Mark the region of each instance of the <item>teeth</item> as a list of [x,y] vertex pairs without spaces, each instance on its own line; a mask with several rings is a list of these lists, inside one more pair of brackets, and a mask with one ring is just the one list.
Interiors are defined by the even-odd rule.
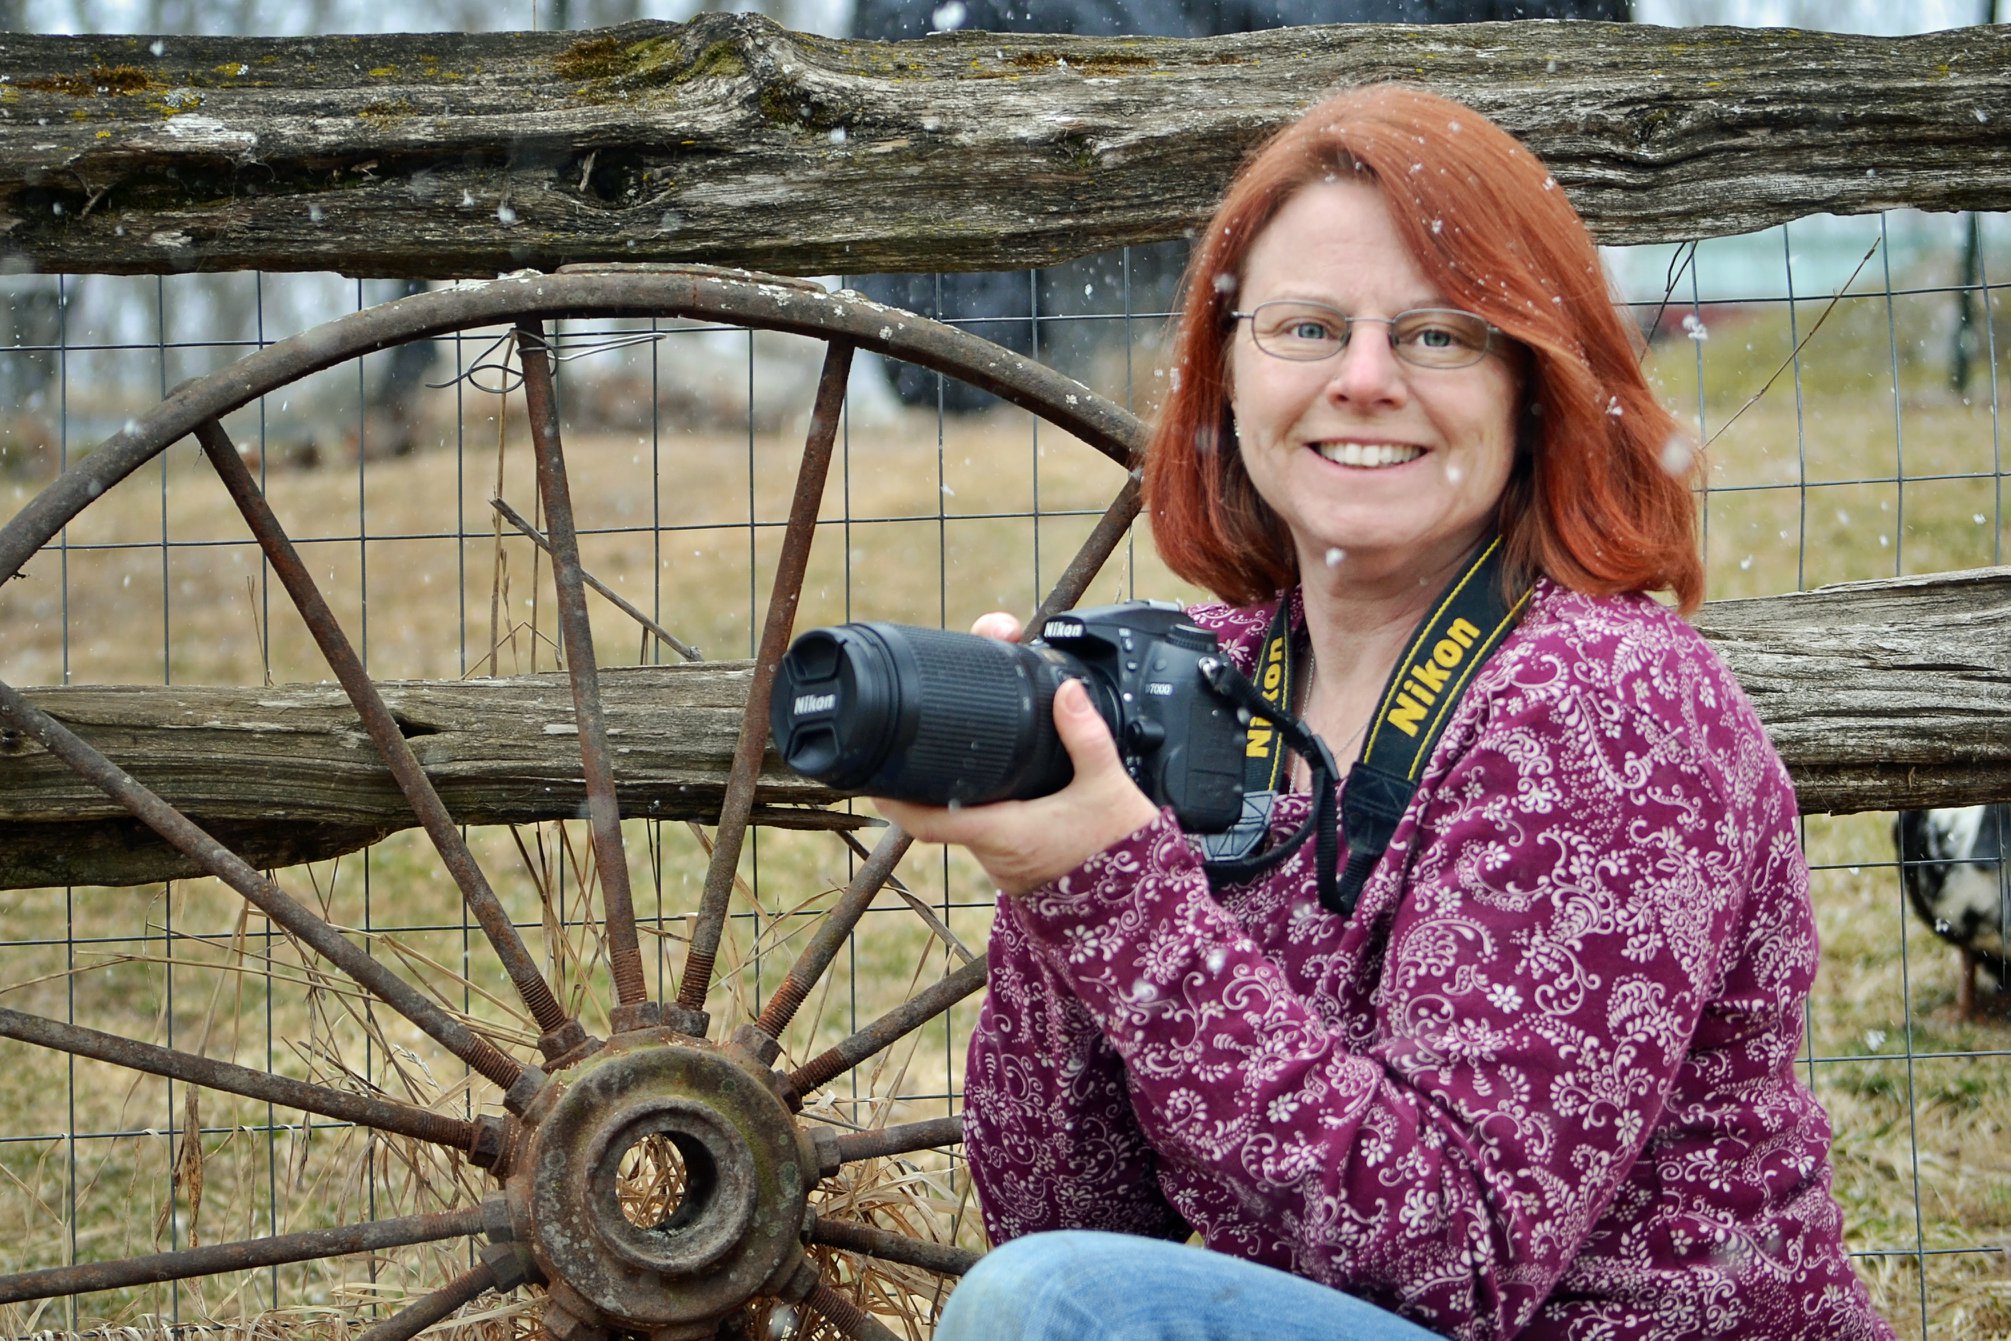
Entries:
[[1365,467],[1379,467],[1405,463],[1416,459],[1423,454],[1422,449],[1413,446],[1386,444],[1366,444],[1358,442],[1322,442],[1316,445],[1318,452],[1327,460],[1348,466]]

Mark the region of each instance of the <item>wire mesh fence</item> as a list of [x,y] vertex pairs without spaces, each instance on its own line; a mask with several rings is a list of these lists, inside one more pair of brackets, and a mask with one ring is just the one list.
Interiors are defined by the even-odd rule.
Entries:
[[[1813,220],[1760,234],[1627,258],[1637,274],[1662,263],[1679,336],[1655,364],[1670,403],[1692,409],[1712,464],[1705,523],[1712,596],[1762,595],[1835,582],[1960,569],[2004,562],[2002,218],[1952,222],[1894,215],[1850,220]],[[2003,1218],[1983,1208],[2001,1200],[2003,1168],[1977,1144],[1998,1128],[2005,1059],[2001,1000],[1973,1022],[1954,1009],[1967,963],[1906,905],[1889,815],[1809,816],[1803,828],[1825,953],[1802,1064],[1835,1123],[1839,1195],[1852,1222],[1851,1242],[1888,1318],[1925,1336],[2006,1333]],[[1810,233],[1831,251],[1827,263],[1800,264]]]
[[[2000,216],[1961,221],[1893,215],[1800,223],[1753,236],[1613,254],[1656,383],[1709,446],[1705,539],[1713,598],[2004,563],[2011,226]],[[493,502],[541,523],[511,359],[480,331],[372,355],[271,394],[226,422],[378,679],[452,679],[553,670],[559,663],[548,557]],[[1824,955],[1801,1066],[1835,1122],[1838,1188],[1860,1270],[1903,1335],[2011,1336],[2011,1172],[2002,1150],[2011,1104],[2011,996],[1987,981],[1971,1018],[1956,1011],[1962,960],[1906,903],[1887,814],[1806,821]],[[815,342],[691,322],[566,322],[552,334],[585,569],[661,630],[713,657],[747,657],[758,639],[817,366]],[[353,1212],[466,1204],[474,1171],[367,1132],[11,1044],[0,1157],[0,1271],[299,1229]],[[882,617],[960,628],[986,609],[1030,610],[1123,480],[1123,470],[1026,412],[973,398],[933,373],[894,381],[868,363],[855,376],[797,625]],[[0,892],[0,1005],[471,1114],[481,1101],[466,1074],[384,1020],[212,880]],[[178,446],[94,503],[5,595],[5,675],[15,684],[287,685],[329,675],[200,455]],[[10,277],[0,358],[0,492],[8,511],[179,382],[397,289],[319,275]],[[1163,254],[1120,253],[993,285],[1009,297],[980,312],[948,276],[905,286],[912,300],[1048,360],[1143,415],[1155,404],[1170,269]],[[529,1040],[452,885],[404,835],[281,879],[465,1016],[520,1044]],[[411,1291],[445,1249],[85,1297],[6,1316],[10,1332],[234,1325],[331,1334]],[[806,1055],[982,948],[992,897],[973,866],[938,853],[869,913],[791,1050]],[[578,820],[472,834],[515,919],[540,940],[558,992],[606,1030],[594,863]],[[755,1003],[859,862],[859,848],[829,834],[756,831],[717,994]],[[963,1008],[821,1100],[838,1123],[955,1112],[968,1012]],[[706,868],[707,834],[682,823],[632,820],[631,858],[657,996],[666,995]],[[923,1162],[847,1192],[897,1220],[975,1245],[979,1230],[958,1168]],[[1158,567],[1143,524],[1092,588],[1092,598],[1197,597]],[[594,611],[603,666],[673,660],[676,646],[609,602]],[[469,1327],[522,1325],[505,1310]]]

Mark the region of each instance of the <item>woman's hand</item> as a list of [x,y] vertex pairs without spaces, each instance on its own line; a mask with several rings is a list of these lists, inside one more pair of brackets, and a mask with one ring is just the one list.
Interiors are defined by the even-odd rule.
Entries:
[[[1062,876],[1153,820],[1159,811],[1126,773],[1110,732],[1080,682],[1068,680],[1057,690],[1053,703],[1054,726],[1074,766],[1074,779],[1059,791],[1045,797],[958,808],[931,807],[883,799],[874,802],[885,817],[922,841],[953,843],[966,847],[1005,894],[1023,894]],[[1008,641],[1017,637],[1021,626],[1011,615],[997,612],[979,618],[972,632]]]

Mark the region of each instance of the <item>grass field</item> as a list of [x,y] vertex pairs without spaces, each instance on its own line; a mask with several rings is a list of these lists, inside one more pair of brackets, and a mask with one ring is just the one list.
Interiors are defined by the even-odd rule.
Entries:
[[[1795,360],[1786,312],[1761,308],[1657,348],[1650,369],[1669,400],[1713,434],[1706,539],[1713,597],[1761,595],[1834,581],[2002,563],[2008,528],[2001,435],[1988,387],[1964,404],[1896,332],[1931,318],[1842,303]],[[1826,960],[1809,1015],[1808,1078],[1833,1114],[1838,1184],[1862,1272],[1903,1335],[2011,1336],[2011,1283],[2000,1249],[2011,1240],[2011,1017],[1954,1020],[1955,956],[1903,909],[1886,816],[1811,817],[1805,829]],[[16,1082],[0,1094],[0,1270],[101,1258],[471,1202],[485,1179],[434,1150],[4,1043]],[[402,1023],[323,972],[213,881],[166,886],[0,892],[0,1004],[459,1112],[497,1097]],[[271,472],[268,493],[379,677],[439,677],[555,668],[549,570],[526,541],[493,534],[492,493],[533,515],[532,469],[519,411],[499,425],[494,401],[469,392],[439,447],[402,458]],[[830,487],[797,626],[871,616],[961,627],[984,609],[1030,609],[1123,480],[1117,466],[1020,412],[943,423],[925,414],[849,432]],[[185,443],[99,500],[0,602],[8,681],[252,683],[328,677],[207,467]],[[597,429],[567,437],[586,567],[710,656],[747,656],[759,625],[801,441],[796,426],[773,433]],[[531,1050],[527,1024],[428,848],[408,834],[340,862],[283,873],[282,883],[522,1056]],[[398,1300],[466,1260],[457,1246],[86,1298],[77,1308],[0,1309],[7,1332],[256,1319],[273,1333],[344,1335],[358,1305]],[[583,824],[471,834],[492,881],[590,1030],[604,1032],[607,995]],[[833,835],[760,832],[749,846],[713,1018],[735,1022],[763,1000],[853,863]],[[954,966],[952,952],[897,898],[885,894],[785,1042],[793,1058],[810,1055]],[[818,1113],[867,1124],[953,1111],[969,1005],[819,1098]],[[666,994],[707,863],[700,837],[678,825],[628,824],[629,857],[656,991]],[[877,1170],[838,1192],[885,1222],[980,1243],[960,1170],[925,1159]],[[902,877],[965,946],[982,948],[991,896],[969,863],[931,850],[911,855]],[[1194,595],[1164,574],[1142,533],[1094,584],[1089,600]],[[594,602],[602,664],[658,658],[625,615]],[[925,1279],[874,1278],[919,1319],[926,1312]],[[478,1324],[500,1335],[523,1325],[507,1312]],[[1806,336],[1822,306],[1803,305],[1795,333]]]

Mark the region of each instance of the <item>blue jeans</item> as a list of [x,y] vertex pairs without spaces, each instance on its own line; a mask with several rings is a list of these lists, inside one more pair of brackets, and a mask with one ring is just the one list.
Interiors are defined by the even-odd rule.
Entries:
[[935,1332],[936,1341],[1428,1341],[1436,1334],[1352,1296],[1275,1269],[1195,1247],[1121,1234],[1074,1230],[1035,1234],[1011,1241],[985,1256],[954,1290]]

